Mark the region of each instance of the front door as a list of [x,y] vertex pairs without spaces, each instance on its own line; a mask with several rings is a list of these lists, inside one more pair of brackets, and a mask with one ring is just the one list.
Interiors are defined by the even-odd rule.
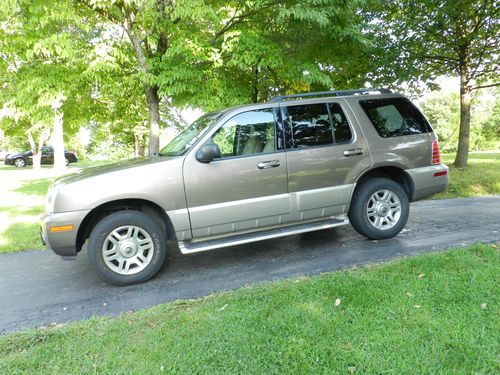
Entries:
[[51,147],[47,147],[45,146],[41,148],[41,164],[53,164],[53,150]]
[[341,102],[319,103],[299,105],[287,104],[282,107],[283,115],[285,122],[288,175],[291,200],[291,221],[312,220],[340,215],[346,213],[356,178],[365,170],[371,166],[371,159],[366,141],[355,121],[354,116],[346,117],[350,113],[347,107],[341,106]]
[[221,157],[208,163],[199,162],[195,156],[197,148],[186,159],[184,165],[184,181],[193,238],[232,234],[243,231],[250,231],[288,222],[290,218],[290,201],[287,189],[287,170],[281,125],[276,119],[277,109],[268,108],[252,110],[237,114],[226,121],[215,131],[207,142],[217,143],[221,151]]

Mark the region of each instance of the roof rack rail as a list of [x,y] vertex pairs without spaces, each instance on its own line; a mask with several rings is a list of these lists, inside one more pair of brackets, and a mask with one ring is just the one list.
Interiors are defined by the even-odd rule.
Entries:
[[367,88],[365,89],[345,90],[329,91],[315,92],[303,93],[288,95],[278,96],[271,99],[267,102],[279,102],[283,101],[287,99],[293,99],[309,97],[332,96],[345,96],[354,95],[369,94],[374,92],[378,92],[382,94],[389,94],[393,92],[389,89],[383,88]]

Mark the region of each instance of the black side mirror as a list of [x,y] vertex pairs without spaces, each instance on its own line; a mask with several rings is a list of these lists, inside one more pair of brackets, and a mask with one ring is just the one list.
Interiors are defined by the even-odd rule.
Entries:
[[210,142],[201,147],[198,151],[196,155],[197,160],[204,163],[208,163],[216,159],[221,157],[221,153],[218,145],[212,142]]

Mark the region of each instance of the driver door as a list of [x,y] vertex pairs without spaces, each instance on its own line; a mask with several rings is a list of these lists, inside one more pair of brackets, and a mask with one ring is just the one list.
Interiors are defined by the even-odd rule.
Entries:
[[53,149],[45,146],[41,148],[41,164],[52,164],[53,162]]
[[195,156],[200,146],[186,158],[183,169],[186,195],[193,237],[197,239],[205,237],[234,234],[239,232],[256,230],[269,226],[285,223],[290,220],[290,201],[288,193],[286,157],[284,149],[282,129],[276,119],[277,109],[268,108],[248,111],[235,115],[223,123],[205,143],[212,142],[218,145],[221,152],[220,157],[208,163],[199,162]]

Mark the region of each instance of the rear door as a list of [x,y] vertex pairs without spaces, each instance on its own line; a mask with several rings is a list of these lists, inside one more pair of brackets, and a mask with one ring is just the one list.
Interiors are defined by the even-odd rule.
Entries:
[[[278,108],[259,108],[242,112],[223,120],[221,126],[187,156],[183,166],[185,188],[193,238],[198,238],[232,234],[243,231],[250,231],[285,223],[290,220],[290,201],[287,189],[287,161],[284,148],[282,124],[276,118],[279,114]],[[206,142],[216,143],[221,151],[221,157],[208,163],[202,163],[195,158],[196,152]]]
[[343,100],[326,103],[322,101],[310,104],[282,104],[282,110],[285,126],[286,141],[285,141],[288,171],[288,187],[291,198],[291,221],[298,221],[325,218],[342,214],[347,212],[356,177],[371,166],[370,152],[365,139],[352,114]]

